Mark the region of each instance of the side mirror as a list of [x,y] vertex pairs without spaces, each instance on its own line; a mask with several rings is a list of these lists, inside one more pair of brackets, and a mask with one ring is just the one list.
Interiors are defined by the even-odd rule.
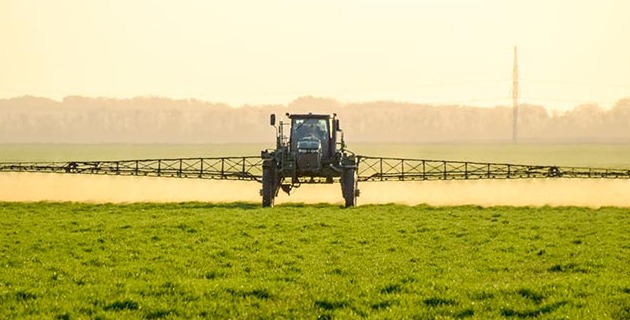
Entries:
[[341,131],[341,129],[339,125],[339,119],[334,119],[333,122],[334,130],[339,131]]
[[275,126],[276,121],[276,117],[275,114],[271,114],[270,117],[270,124],[271,126]]

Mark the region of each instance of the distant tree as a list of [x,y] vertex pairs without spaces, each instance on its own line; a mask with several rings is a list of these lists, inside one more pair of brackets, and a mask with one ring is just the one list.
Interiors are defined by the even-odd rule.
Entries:
[[[60,102],[45,98],[25,96],[0,100],[0,143],[40,142],[81,143],[229,143],[237,142],[273,143],[273,134],[268,125],[268,114],[275,113],[281,116],[286,112],[338,113],[348,141],[363,142],[434,143],[438,142],[509,141],[511,132],[512,110],[506,106],[487,108],[454,105],[440,106],[389,101],[378,101],[359,103],[342,103],[334,99],[308,96],[298,98],[287,105],[248,106],[239,108],[192,99],[173,99],[149,96],[121,99],[99,97],[67,96]],[[630,97],[618,101],[610,111],[593,104],[581,105],[565,113],[549,113],[543,106],[521,105],[519,116],[519,136],[529,141],[575,141],[582,138],[591,141],[630,141]]]

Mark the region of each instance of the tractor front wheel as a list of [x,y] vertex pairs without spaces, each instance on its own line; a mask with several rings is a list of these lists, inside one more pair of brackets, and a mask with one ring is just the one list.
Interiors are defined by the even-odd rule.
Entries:
[[268,165],[263,165],[262,182],[262,207],[273,207],[277,188],[275,166],[272,164]]
[[342,189],[342,193],[345,201],[345,207],[352,207],[356,206],[357,199],[358,193],[358,179],[356,169],[352,168],[348,168],[343,170],[341,178]]

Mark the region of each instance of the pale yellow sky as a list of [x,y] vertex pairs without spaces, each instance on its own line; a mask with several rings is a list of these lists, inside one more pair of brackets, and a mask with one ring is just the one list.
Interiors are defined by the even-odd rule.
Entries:
[[545,1],[475,0],[366,0],[344,1],[325,0],[147,1],[110,0],[0,0],[0,97],[12,97],[27,94],[59,99],[67,95],[122,97],[149,95],[176,98],[192,98],[233,104],[286,103],[302,95],[331,97],[348,102],[380,99],[424,103],[461,103],[471,105],[509,105],[510,99],[513,46],[518,45],[521,85],[521,100],[562,110],[593,101],[607,108],[620,98],[630,96],[630,0]]

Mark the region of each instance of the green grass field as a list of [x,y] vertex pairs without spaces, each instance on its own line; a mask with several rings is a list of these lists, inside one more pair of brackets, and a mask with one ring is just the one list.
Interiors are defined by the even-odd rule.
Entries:
[[344,209],[330,205],[287,205],[269,209],[246,203],[220,204],[191,203],[162,204],[0,203],[0,318],[97,319],[146,318],[331,319],[335,318],[414,319],[630,319],[630,233],[630,210],[615,208],[589,209],[581,208],[442,207],[385,205]]

